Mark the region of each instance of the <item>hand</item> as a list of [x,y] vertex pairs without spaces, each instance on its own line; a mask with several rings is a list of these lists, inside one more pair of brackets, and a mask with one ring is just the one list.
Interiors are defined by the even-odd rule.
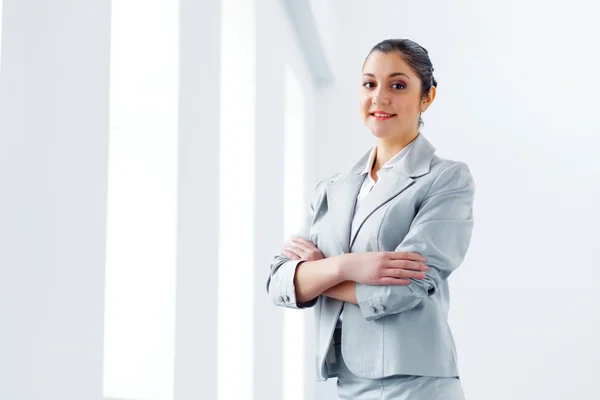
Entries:
[[410,283],[409,278],[416,279],[424,279],[425,275],[422,271],[428,271],[429,267],[424,264],[425,258],[416,253],[400,252],[362,252],[360,253],[349,253],[341,255],[340,274],[344,280],[349,280],[364,284],[375,285],[407,285]]
[[323,254],[312,242],[296,237],[292,237],[290,242],[286,243],[282,253],[287,257],[294,260],[313,261],[319,260],[325,258]]

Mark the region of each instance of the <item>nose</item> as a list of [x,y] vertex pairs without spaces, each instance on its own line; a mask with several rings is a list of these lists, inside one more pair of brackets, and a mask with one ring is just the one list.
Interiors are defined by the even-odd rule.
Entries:
[[379,105],[384,106],[389,105],[389,98],[386,93],[384,89],[383,90],[380,85],[373,94],[372,100],[372,104],[375,105]]

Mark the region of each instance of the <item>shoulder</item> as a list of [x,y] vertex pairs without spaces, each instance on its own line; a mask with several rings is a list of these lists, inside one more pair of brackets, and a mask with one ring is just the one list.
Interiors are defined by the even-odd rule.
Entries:
[[320,192],[325,191],[327,187],[336,182],[343,174],[344,173],[339,172],[320,180],[315,189],[316,192]]
[[470,168],[466,162],[442,158],[436,155],[435,155],[432,160],[430,172],[431,178],[430,176],[431,185],[429,190],[429,194],[441,191],[470,187],[474,190],[475,186],[472,174]]
[[434,155],[432,159],[431,168],[430,173],[432,173],[436,176],[443,174],[470,174],[470,168],[466,162],[443,158],[436,155]]
[[355,161],[353,163],[350,167],[344,169],[321,180],[317,186],[317,189],[325,190],[328,187],[338,181],[343,180],[353,175],[359,174],[363,169],[368,160],[372,150],[372,147],[362,154],[362,156]]

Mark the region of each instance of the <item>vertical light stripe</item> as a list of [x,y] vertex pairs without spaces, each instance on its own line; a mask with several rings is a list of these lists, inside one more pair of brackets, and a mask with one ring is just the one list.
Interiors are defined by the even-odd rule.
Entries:
[[[223,0],[222,5],[221,100],[220,165],[220,206],[218,312],[218,400],[244,400],[253,398],[254,292],[253,262],[254,258],[255,164],[255,137],[256,55],[255,2],[246,0]],[[216,169],[205,173],[217,173]],[[215,134],[213,131],[201,134]],[[207,265],[200,268],[212,268]]]
[[112,0],[110,84],[110,121],[107,228],[104,373],[104,394],[108,397],[147,400],[173,400],[173,369],[174,361],[177,183],[179,44],[179,2],[175,0]]
[[[302,222],[307,210],[305,199],[305,161],[305,129],[304,98],[302,88],[298,79],[291,67],[286,64],[285,77],[284,130],[284,231],[287,238],[295,233]],[[304,400],[305,361],[305,321],[306,313],[298,310],[284,309],[284,400]]]
[[1,74],[2,66],[2,44],[3,16],[3,0],[0,0],[0,72]]

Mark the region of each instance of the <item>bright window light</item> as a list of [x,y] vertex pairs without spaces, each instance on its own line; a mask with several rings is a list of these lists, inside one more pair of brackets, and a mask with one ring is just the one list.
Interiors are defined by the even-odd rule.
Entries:
[[174,362],[177,192],[179,44],[179,3],[175,0],[113,0],[111,6],[110,99],[110,116],[107,217],[104,360],[104,395],[111,398],[145,400],[173,400]]
[[246,0],[222,0],[221,58],[220,147],[220,207],[218,313],[218,400],[249,400],[253,398],[254,322],[254,273],[255,149],[255,105],[256,81],[255,2]]
[[2,28],[3,22],[2,24],[3,18],[3,0],[0,0],[0,73],[1,71],[2,63],[1,65],[2,59],[2,32],[3,26]]
[[[291,67],[287,64],[285,72],[284,133],[284,224],[285,240],[295,233],[303,221],[307,208],[305,202],[305,178],[304,174],[305,168],[305,131],[304,98],[301,84]],[[305,380],[305,321],[306,313],[298,310],[284,309],[284,380],[284,400],[305,400],[304,384]]]

